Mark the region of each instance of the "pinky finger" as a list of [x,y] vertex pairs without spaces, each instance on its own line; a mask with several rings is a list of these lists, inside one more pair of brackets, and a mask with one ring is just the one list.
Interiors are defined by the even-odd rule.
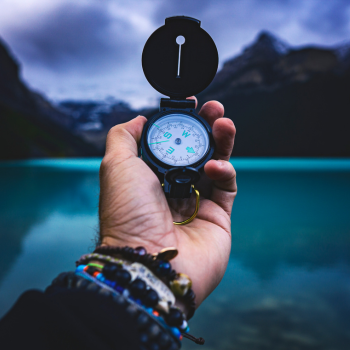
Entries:
[[214,180],[214,184],[211,195],[210,199],[224,209],[229,216],[231,215],[232,206],[237,193],[236,172],[231,163],[227,161],[219,160],[210,160],[205,166],[204,170],[207,176],[212,180]]

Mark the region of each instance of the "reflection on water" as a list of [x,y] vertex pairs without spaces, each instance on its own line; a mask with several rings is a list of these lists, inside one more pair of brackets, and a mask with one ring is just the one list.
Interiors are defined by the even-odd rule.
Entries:
[[[199,309],[191,328],[194,333],[205,336],[208,340],[206,349],[328,349],[349,349],[350,334],[349,327],[350,298],[349,293],[349,268],[341,265],[330,268],[322,268],[312,271],[298,267],[282,267],[276,271],[276,275],[268,280],[261,280],[255,272],[243,267],[239,261],[231,259],[228,267],[227,274],[219,287],[208,299],[204,307]],[[190,350],[190,346],[184,348]]]
[[[81,215],[93,218],[95,229],[97,224],[96,216],[99,189],[97,172],[69,171],[51,169],[6,167],[1,169],[0,178],[0,259],[2,268],[0,272],[0,283],[15,260],[22,251],[24,238],[36,229],[38,225],[49,219],[53,214],[58,213],[62,215],[62,224],[67,224],[66,218],[75,217]],[[48,239],[53,235],[62,235],[58,225],[57,229],[49,231],[47,235]],[[91,240],[92,236],[91,229],[84,234]],[[84,226],[84,221],[82,221],[82,229]]]
[[[350,243],[350,220],[349,209],[350,187],[350,168],[336,171],[304,171],[293,168],[268,170],[264,164],[249,170],[247,166],[241,171],[238,163],[238,194],[232,217],[233,243],[230,262],[222,283],[197,312],[197,316],[191,323],[191,333],[206,338],[205,349],[348,349],[350,342]],[[44,288],[59,271],[74,269],[74,260],[92,247],[97,225],[98,185],[98,167],[67,168],[17,167],[0,167],[0,259],[2,268],[0,272],[0,315],[6,312],[21,292],[29,288]],[[185,340],[183,348],[187,350],[198,347]]]

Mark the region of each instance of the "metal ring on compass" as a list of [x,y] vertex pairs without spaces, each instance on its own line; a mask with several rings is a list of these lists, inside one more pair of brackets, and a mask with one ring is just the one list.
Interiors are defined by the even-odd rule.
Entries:
[[[177,222],[173,221],[173,224],[176,225],[184,225],[189,223],[194,220],[198,213],[200,201],[200,194],[198,190],[192,184],[192,187],[196,195],[196,201],[195,210],[193,214],[187,219],[183,221],[179,222]],[[164,187],[164,183],[163,182],[162,187]]]

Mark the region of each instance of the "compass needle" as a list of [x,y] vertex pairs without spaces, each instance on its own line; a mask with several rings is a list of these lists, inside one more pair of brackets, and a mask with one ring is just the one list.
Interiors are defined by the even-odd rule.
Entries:
[[180,78],[180,71],[181,55],[181,47],[184,43],[185,42],[185,38],[183,36],[179,36],[176,38],[176,42],[179,46],[178,61],[177,79],[178,78]]
[[169,142],[169,140],[165,140],[167,141],[160,141],[152,143],[149,143],[149,145],[162,143],[163,142]]

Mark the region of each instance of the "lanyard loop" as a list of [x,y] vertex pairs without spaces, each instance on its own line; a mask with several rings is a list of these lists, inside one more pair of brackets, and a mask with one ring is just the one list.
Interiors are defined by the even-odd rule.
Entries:
[[[198,213],[200,200],[200,194],[198,190],[196,189],[195,189],[194,185],[191,185],[196,195],[196,201],[195,210],[191,217],[183,221],[179,222],[173,222],[174,225],[185,225],[189,223],[194,220]],[[164,187],[164,184],[161,185]]]

